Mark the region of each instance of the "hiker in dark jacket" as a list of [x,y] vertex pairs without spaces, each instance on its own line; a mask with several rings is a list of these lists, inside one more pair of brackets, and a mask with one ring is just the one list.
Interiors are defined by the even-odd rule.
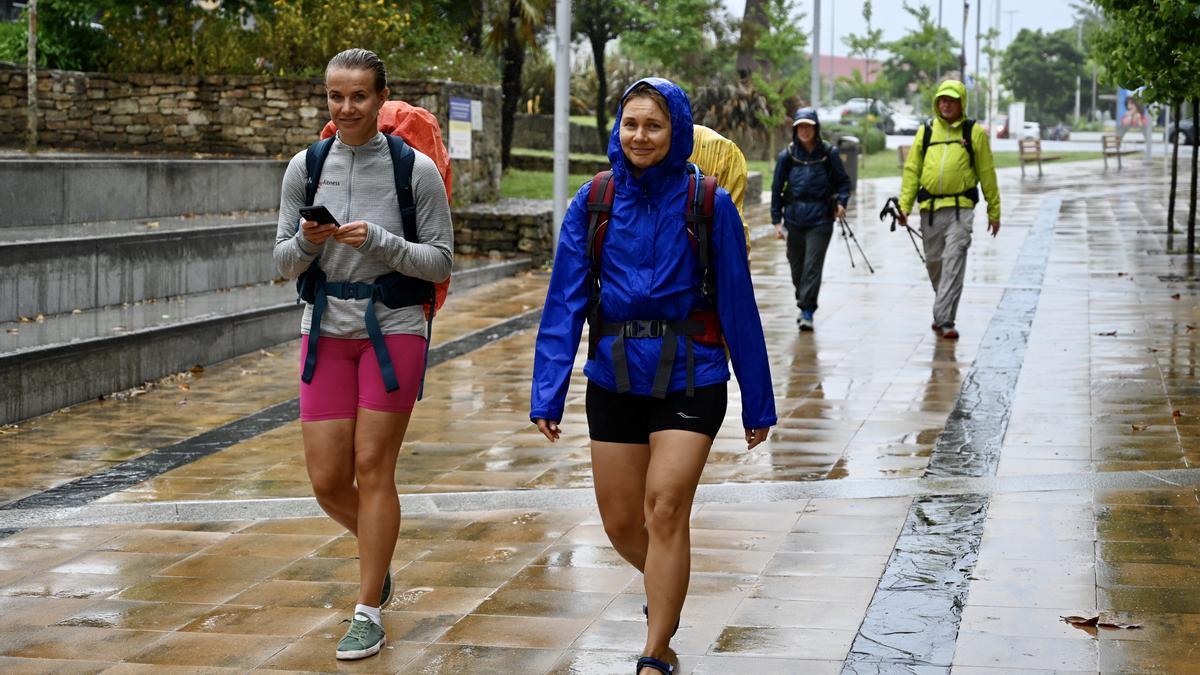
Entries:
[[813,331],[825,255],[832,237],[834,220],[844,216],[851,189],[849,178],[836,148],[821,140],[819,119],[814,108],[805,107],[797,110],[793,118],[793,140],[778,156],[772,186],[771,217],[778,238],[787,239],[787,254],[800,315],[797,325],[801,331]]

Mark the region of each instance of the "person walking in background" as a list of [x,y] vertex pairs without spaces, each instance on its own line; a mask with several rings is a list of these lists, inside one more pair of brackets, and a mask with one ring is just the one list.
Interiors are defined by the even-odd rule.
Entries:
[[[373,52],[352,48],[335,56],[326,67],[325,82],[329,112],[338,129],[336,137],[295,154],[287,168],[283,181],[274,259],[280,273],[287,278],[300,277],[311,288],[301,323],[303,372],[300,385],[300,411],[306,466],[318,503],[327,514],[357,537],[360,581],[357,604],[347,633],[336,646],[337,659],[358,659],[376,654],[385,643],[381,609],[393,592],[389,567],[399,532],[400,514],[394,469],[424,373],[428,323],[422,304],[393,297],[414,290],[413,284],[440,282],[450,276],[453,259],[452,227],[445,186],[433,159],[376,130],[380,108],[389,97],[384,64]],[[401,212],[396,156],[411,167],[409,190],[415,209],[413,217]],[[404,218],[414,217],[419,242],[404,239]],[[314,203],[325,207],[325,213],[302,219],[301,209]],[[308,161],[319,146],[328,151],[323,164]]]
[[850,180],[837,149],[821,139],[819,118],[814,108],[806,107],[797,110],[793,116],[792,141],[777,157],[771,193],[771,218],[777,237],[787,241],[787,256],[800,315],[797,322],[800,331],[814,331],[814,315],[817,309],[825,255],[832,238],[834,221],[844,216],[851,189]]
[[710,449],[726,414],[728,370],[726,344],[741,388],[742,420],[748,449],[759,445],[777,420],[765,343],[748,267],[742,225],[729,195],[710,178],[700,179],[686,160],[693,148],[691,106],[685,91],[667,80],[649,77],[634,84],[622,97],[607,152],[613,167],[579,189],[564,218],[536,346],[529,418],[552,443],[559,438],[569,382],[585,318],[589,321],[586,406],[595,493],[604,528],[617,553],[644,574],[648,630],[637,673],[673,672],[668,644],[678,625],[690,578],[690,518],[693,498]]
[[946,80],[939,85],[934,96],[934,117],[918,131],[904,167],[901,194],[899,199],[901,220],[907,225],[907,217],[916,201],[920,207],[920,226],[924,244],[927,271],[935,294],[932,329],[944,339],[958,339],[956,316],[965,278],[965,265],[972,238],[974,207],[980,200],[980,184],[987,202],[988,229],[994,238],[999,232],[1001,213],[1000,196],[987,132],[965,115],[966,89],[958,80]]

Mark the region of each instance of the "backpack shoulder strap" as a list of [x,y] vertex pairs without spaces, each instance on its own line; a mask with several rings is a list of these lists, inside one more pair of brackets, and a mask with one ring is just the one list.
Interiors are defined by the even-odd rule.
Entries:
[[695,250],[699,260],[699,268],[701,279],[701,291],[704,296],[715,302],[715,289],[710,268],[710,251],[715,209],[715,195],[718,184],[715,176],[704,176],[696,165],[690,165],[690,171],[688,187],[688,207],[685,218],[690,240],[694,242]]
[[596,173],[591,182],[587,203],[589,218],[589,225],[586,250],[590,260],[589,271],[590,280],[588,284],[589,292],[587,319],[589,324],[588,360],[595,358],[595,354],[602,330],[602,318],[600,314],[600,266],[601,252],[614,200],[615,186],[611,169]]
[[305,185],[305,205],[310,206],[314,205],[316,192],[319,185],[319,177],[335,137],[331,137],[317,142],[309,146],[306,152],[306,163],[307,177]]
[[418,242],[415,212],[415,200],[412,188],[412,177],[415,160],[415,152],[401,137],[385,134],[387,140],[392,161],[395,185],[405,239],[410,242]]
[[589,227],[587,245],[587,250],[592,262],[593,272],[598,271],[601,251],[613,204],[615,187],[611,169],[596,173],[592,180],[587,203],[589,215]]
[[976,161],[975,151],[972,139],[972,132],[976,121],[970,118],[965,118],[962,129],[963,139],[963,144],[969,156],[971,168],[978,174],[976,167]]

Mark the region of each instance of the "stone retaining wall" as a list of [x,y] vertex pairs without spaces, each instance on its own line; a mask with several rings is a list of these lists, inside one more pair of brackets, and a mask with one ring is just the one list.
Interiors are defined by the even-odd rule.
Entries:
[[530,257],[536,267],[552,259],[552,241],[553,203],[549,200],[507,198],[491,203],[478,203],[454,209],[455,243],[456,252],[468,255],[498,255],[506,258],[521,255]]
[[[223,154],[289,157],[317,138],[328,117],[321,79],[287,79],[264,76],[193,76],[162,74],[110,74],[44,70],[38,72],[39,145],[43,148]],[[394,97],[428,109],[438,118],[448,142],[449,98],[457,97],[483,101],[483,129],[472,131],[472,160],[454,160],[454,197],[459,204],[498,198],[500,181],[500,89],[492,86],[439,82],[402,81],[389,83]],[[0,146],[19,147],[24,143],[26,127],[26,81],[24,69],[0,63]]]
[[[518,114],[514,116],[514,127],[513,148],[527,148],[552,151],[554,147],[554,121],[552,115],[540,115]],[[595,127],[572,122],[569,131],[569,151],[573,153],[582,153],[607,155],[607,142],[602,143],[598,137]]]

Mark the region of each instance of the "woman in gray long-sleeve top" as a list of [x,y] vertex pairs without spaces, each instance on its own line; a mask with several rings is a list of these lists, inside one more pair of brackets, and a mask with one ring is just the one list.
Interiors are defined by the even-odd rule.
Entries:
[[415,151],[411,179],[418,241],[405,240],[389,140],[376,129],[379,109],[389,96],[384,65],[373,52],[352,48],[335,56],[327,67],[325,79],[329,112],[339,130],[321,169],[313,205],[323,205],[339,224],[302,220],[298,210],[306,204],[306,150],[293,157],[284,176],[274,259],[282,276],[312,278],[322,271],[327,279],[305,309],[301,324],[303,373],[300,386],[301,415],[306,465],[317,501],[328,515],[358,537],[361,588],[349,631],[336,646],[338,659],[358,659],[377,653],[385,642],[380,613],[392,593],[390,562],[399,532],[400,514],[394,476],[396,461],[424,372],[427,337],[427,320],[421,304],[402,306],[379,294],[379,279],[405,277],[436,283],[449,278],[453,256],[452,230],[445,186],[432,159]]

